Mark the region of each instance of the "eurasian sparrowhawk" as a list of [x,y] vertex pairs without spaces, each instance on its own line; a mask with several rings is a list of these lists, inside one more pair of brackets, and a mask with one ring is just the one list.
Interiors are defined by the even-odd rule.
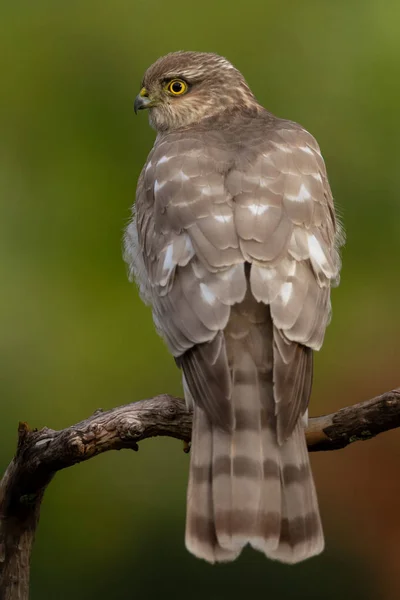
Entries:
[[125,256],[145,302],[151,305],[155,325],[182,371],[185,399],[194,412],[191,457],[187,503],[186,546],[192,553],[211,562],[234,560],[247,542],[270,557],[292,564],[323,551],[324,540],[304,432],[312,383],[313,351],[320,349],[331,313],[330,287],[338,281],[340,266],[338,248],[342,240],[324,164],[316,139],[297,123],[275,117],[258,103],[241,73],[226,59],[211,53],[177,52],[158,59],[146,72],[134,109],[147,109],[157,137],[139,179],[134,215],[125,236]]

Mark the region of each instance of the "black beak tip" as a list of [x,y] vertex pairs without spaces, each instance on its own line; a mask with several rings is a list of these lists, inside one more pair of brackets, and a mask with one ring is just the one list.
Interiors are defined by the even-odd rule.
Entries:
[[139,94],[135,99],[134,104],[134,111],[136,115],[139,110],[140,110],[144,109],[148,107],[149,101],[148,97]]
[[135,114],[137,114],[141,107],[140,104],[140,97],[136,97],[134,103],[134,110]]

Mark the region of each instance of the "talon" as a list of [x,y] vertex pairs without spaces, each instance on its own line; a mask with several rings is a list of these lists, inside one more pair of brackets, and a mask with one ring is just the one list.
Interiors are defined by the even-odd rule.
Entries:
[[184,453],[189,453],[190,451],[191,443],[186,440],[184,440],[183,443],[183,449]]

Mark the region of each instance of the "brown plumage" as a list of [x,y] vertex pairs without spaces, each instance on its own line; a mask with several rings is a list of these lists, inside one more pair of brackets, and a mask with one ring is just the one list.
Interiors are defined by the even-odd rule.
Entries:
[[321,552],[324,541],[304,433],[312,382],[313,350],[320,349],[330,316],[330,286],[338,282],[340,264],[338,249],[341,239],[325,168],[316,140],[297,123],[278,119],[259,105],[241,74],[225,59],[214,54],[178,52],[159,59],[146,73],[134,109],[149,108],[150,121],[159,134],[139,179],[134,216],[125,236],[125,257],[138,283],[143,300],[151,305],[155,324],[183,372],[183,382],[187,404],[195,408],[187,505],[186,546],[196,555],[211,562],[233,560],[247,543],[271,557],[291,564]]

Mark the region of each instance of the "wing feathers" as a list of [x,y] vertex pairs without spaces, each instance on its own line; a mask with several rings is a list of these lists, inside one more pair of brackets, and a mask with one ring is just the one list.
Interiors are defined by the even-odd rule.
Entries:
[[195,404],[201,407],[209,419],[223,430],[228,431],[232,429],[234,425],[233,409],[231,401],[232,385],[229,371],[225,344],[222,332],[220,332],[208,343],[198,345],[189,350],[178,359],[178,363],[182,368],[186,382],[189,388]]
[[314,350],[320,349],[330,316],[330,287],[338,281],[340,266],[338,247],[342,240],[323,159],[315,139],[298,125],[269,117],[264,119],[253,118],[219,130],[189,128],[159,137],[138,182],[136,216],[127,231],[125,256],[139,283],[141,296],[152,305],[155,324],[184,373],[185,397],[195,405],[186,535],[186,546],[195,554],[210,561],[233,560],[247,542],[279,561],[296,562],[323,550],[323,537],[301,420],[306,411],[311,391]]
[[278,442],[281,444],[289,438],[301,416],[305,413],[310,399],[313,369],[313,361],[312,350],[306,346],[285,340],[284,335],[274,327],[274,394],[276,406]]

